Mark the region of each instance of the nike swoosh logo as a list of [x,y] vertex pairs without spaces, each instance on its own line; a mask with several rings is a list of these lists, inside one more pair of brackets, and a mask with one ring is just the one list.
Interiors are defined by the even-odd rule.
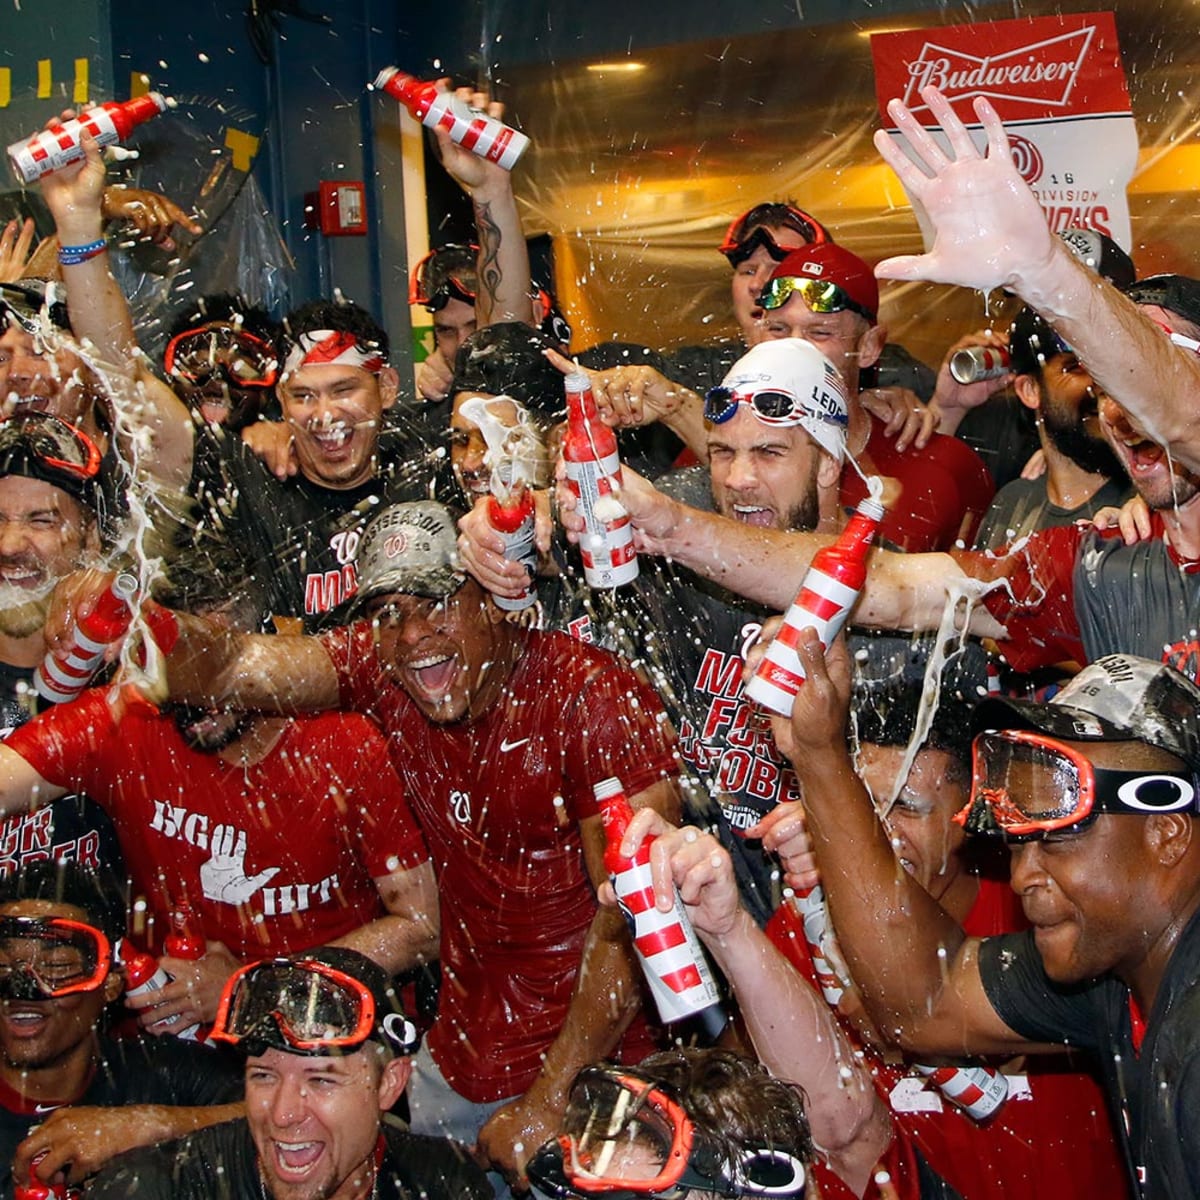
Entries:
[[34,1113],[47,1113],[55,1111],[63,1105],[61,1104],[36,1104],[34,1107]]
[[511,742],[507,740],[503,740],[500,747],[500,752],[508,752],[530,741],[532,739],[526,736],[526,738]]

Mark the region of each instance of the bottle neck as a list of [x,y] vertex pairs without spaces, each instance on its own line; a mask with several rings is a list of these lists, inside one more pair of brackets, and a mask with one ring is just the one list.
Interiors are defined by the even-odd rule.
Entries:
[[624,836],[632,819],[632,811],[625,796],[619,794],[601,801],[602,822],[608,842],[616,846]]
[[583,391],[569,391],[566,396],[567,402],[568,425],[574,427],[583,425],[598,420],[598,413],[595,400],[590,388]]
[[837,540],[838,549],[856,556],[864,556],[875,538],[879,522],[875,517],[857,511],[851,518]]

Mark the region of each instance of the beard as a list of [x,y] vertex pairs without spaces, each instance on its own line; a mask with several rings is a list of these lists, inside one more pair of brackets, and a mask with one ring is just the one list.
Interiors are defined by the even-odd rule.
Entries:
[[814,469],[812,485],[800,503],[781,515],[780,528],[788,532],[809,532],[815,529],[819,522],[819,499],[816,486]]
[[34,590],[25,589],[11,585],[0,585],[0,634],[12,638],[27,638],[40,631],[44,626],[49,610],[55,581],[51,581]]
[[1041,412],[1043,428],[1052,446],[1086,472],[1120,480],[1125,474],[1120,462],[1105,439],[1088,432],[1083,420],[1077,412],[1066,412],[1050,403],[1043,403]]
[[170,713],[178,731],[188,747],[201,753],[214,754],[235,742],[246,732],[253,720],[253,715],[248,713],[227,713],[203,707],[180,704],[170,704],[163,707]]

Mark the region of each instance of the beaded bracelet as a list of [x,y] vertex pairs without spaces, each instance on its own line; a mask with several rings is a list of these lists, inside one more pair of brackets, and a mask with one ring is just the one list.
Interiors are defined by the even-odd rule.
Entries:
[[101,238],[89,243],[75,246],[60,246],[58,252],[58,260],[61,265],[77,265],[99,255],[107,249],[107,239]]

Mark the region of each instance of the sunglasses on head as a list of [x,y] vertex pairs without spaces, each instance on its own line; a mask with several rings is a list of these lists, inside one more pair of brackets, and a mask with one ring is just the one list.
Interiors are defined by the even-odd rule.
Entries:
[[704,418],[714,424],[721,424],[731,419],[736,412],[739,404],[749,405],[756,416],[766,424],[793,425],[798,423],[805,410],[794,396],[780,390],[765,390],[746,394],[724,386],[716,386],[706,393],[704,405]]
[[86,434],[69,424],[48,414],[34,412],[14,415],[0,422],[0,456],[16,449],[23,450],[48,467],[67,472],[85,480],[94,479],[100,471],[101,457],[99,449]]
[[823,226],[809,214],[791,205],[775,203],[765,203],[756,206],[736,218],[728,228],[719,250],[735,268],[752,255],[760,246],[765,247],[775,261],[782,261],[790,249],[779,246],[771,233],[772,229],[788,228],[799,234],[808,244],[821,244],[831,240]]
[[164,353],[164,369],[167,375],[201,387],[216,376],[232,388],[268,388],[274,386],[277,376],[277,362],[273,347],[264,339],[228,324],[214,323],[181,332],[169,341]]
[[1100,813],[1148,814],[1181,811],[1197,813],[1197,792],[1190,772],[1120,770],[1097,767],[1078,750],[1036,731],[1009,730],[979,734],[973,744],[972,788],[968,803],[953,819],[970,833],[999,834],[1011,840],[1032,840],[1050,835],[1082,832]]
[[476,288],[472,283],[476,268],[477,246],[451,244],[429,251],[418,263],[412,274],[409,293],[409,305],[423,305],[430,312],[440,311],[452,298],[473,306],[476,298]]
[[814,313],[831,314],[849,310],[874,323],[877,316],[855,301],[842,287],[831,281],[804,276],[779,276],[769,281],[757,302],[765,310],[770,311],[780,308],[795,294],[799,294]]

